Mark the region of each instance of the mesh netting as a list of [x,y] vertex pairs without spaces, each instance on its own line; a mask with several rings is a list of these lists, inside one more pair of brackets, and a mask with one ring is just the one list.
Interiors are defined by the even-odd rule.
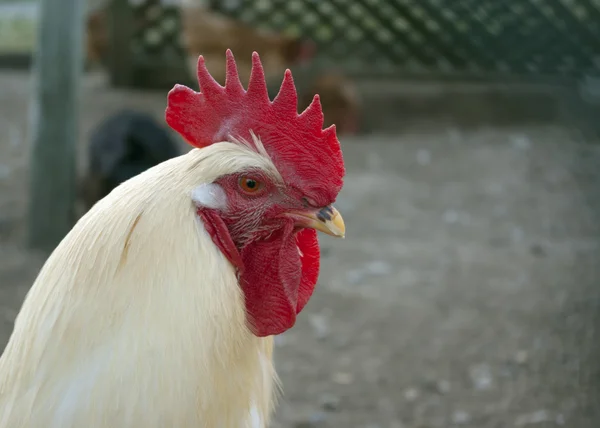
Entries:
[[371,68],[375,71],[388,68],[392,69],[465,72],[566,75],[598,74],[600,63],[600,0],[326,0],[241,0],[237,1],[212,1],[214,9],[258,26],[312,38],[319,44],[321,57],[332,62]]
[[[318,44],[320,61],[349,67],[367,69],[372,72],[395,70],[435,72],[469,73],[538,74],[576,77],[584,75],[599,75],[600,61],[600,0],[236,0],[210,1],[212,9],[260,28],[274,30],[311,39]],[[159,0],[130,0],[134,5],[137,24],[133,46],[134,53],[165,58],[164,54],[181,54],[179,11],[177,7]]]

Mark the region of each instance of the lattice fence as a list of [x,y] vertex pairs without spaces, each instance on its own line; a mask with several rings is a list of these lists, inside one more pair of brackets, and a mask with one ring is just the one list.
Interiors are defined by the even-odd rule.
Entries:
[[161,87],[171,86],[176,82],[187,83],[188,76],[184,66],[184,53],[180,43],[181,29],[178,6],[173,1],[159,0],[109,0],[108,7],[109,48],[108,63],[112,84],[116,86]]
[[318,43],[323,60],[357,69],[367,68],[375,72],[389,70],[448,72],[536,74],[580,76],[585,74],[598,75],[600,70],[600,0],[254,0],[217,0],[211,2],[214,9],[256,25],[312,38]]
[[[472,74],[533,75],[562,76],[578,78],[585,76],[600,76],[600,0],[213,0],[208,2],[213,10],[257,27],[312,39],[318,46],[318,65],[334,64],[355,72],[366,72],[373,75],[395,73]],[[154,63],[159,68],[180,60],[183,54],[179,41],[180,32],[179,11],[173,0],[128,0],[133,6],[134,29],[131,39],[131,50],[135,57],[142,58],[146,76]]]
[[133,31],[131,48],[134,55],[149,57],[159,57],[166,59],[183,55],[180,43],[180,33],[179,8],[169,2],[157,0],[130,1],[136,24]]

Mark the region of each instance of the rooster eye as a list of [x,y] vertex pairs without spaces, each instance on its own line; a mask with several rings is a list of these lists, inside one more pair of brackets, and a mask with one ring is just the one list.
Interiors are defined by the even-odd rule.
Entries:
[[242,177],[241,177],[239,181],[239,185],[241,189],[248,193],[255,193],[262,188],[262,183],[254,178],[244,176]]

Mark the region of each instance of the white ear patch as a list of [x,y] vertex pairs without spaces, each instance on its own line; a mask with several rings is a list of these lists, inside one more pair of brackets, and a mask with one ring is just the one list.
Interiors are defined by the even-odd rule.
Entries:
[[206,183],[200,185],[193,189],[191,197],[196,206],[201,207],[224,210],[227,206],[227,197],[222,187],[217,184],[211,183]]

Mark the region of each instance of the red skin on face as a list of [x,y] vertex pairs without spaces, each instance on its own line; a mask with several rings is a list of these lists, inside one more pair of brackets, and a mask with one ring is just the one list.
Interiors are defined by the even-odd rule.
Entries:
[[313,229],[297,229],[293,220],[280,216],[288,210],[308,208],[302,198],[296,199],[289,197],[287,193],[297,193],[292,189],[287,190],[273,186],[265,176],[253,174],[252,178],[261,184],[261,189],[250,195],[239,187],[240,176],[226,176],[217,181],[227,195],[228,205],[224,212],[199,207],[198,213],[213,241],[238,271],[240,285],[244,293],[249,327],[254,334],[261,337],[282,333],[294,325],[296,317],[311,297],[318,278],[320,253],[316,233]]

